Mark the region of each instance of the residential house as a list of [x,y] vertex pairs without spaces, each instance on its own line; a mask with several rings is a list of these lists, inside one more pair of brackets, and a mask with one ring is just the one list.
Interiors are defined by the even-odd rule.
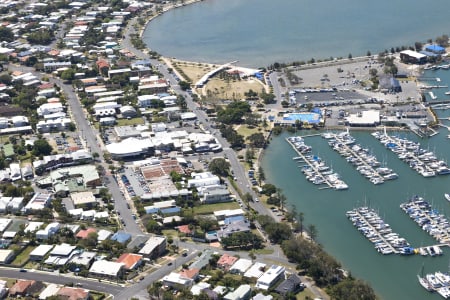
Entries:
[[148,258],[156,258],[162,255],[166,252],[166,247],[167,241],[166,237],[163,237],[153,236],[149,238],[145,244],[138,253],[143,255]]
[[217,266],[222,269],[226,271],[228,271],[231,267],[238,259],[237,257],[232,256],[228,254],[223,254],[219,259],[217,262]]
[[42,244],[37,247],[30,253],[29,257],[31,261],[42,261],[49,252],[53,249],[54,245],[48,245]]
[[123,274],[124,268],[124,264],[122,263],[113,262],[105,260],[100,260],[94,262],[89,270],[89,273],[94,276],[100,277],[104,277],[114,279],[121,278]]
[[89,290],[80,288],[68,287],[66,286],[59,289],[59,291],[55,294],[59,297],[66,300],[87,300],[91,297],[90,296]]
[[39,291],[44,287],[43,283],[38,281],[32,280],[19,280],[10,288],[9,292],[9,296],[14,297],[24,297],[28,294],[33,294]]
[[299,291],[303,289],[304,289],[304,284],[302,284],[301,279],[295,274],[291,274],[290,276],[286,278],[283,282],[276,287],[275,291],[283,296],[289,293],[291,293],[295,294]]
[[179,289],[184,288],[188,288],[192,286],[194,282],[192,279],[183,277],[183,275],[179,273],[177,273],[171,272],[171,273],[167,275],[162,278],[162,281],[164,285]]
[[255,287],[263,290],[267,290],[273,286],[279,281],[283,279],[284,279],[285,273],[285,267],[281,266],[273,265],[259,278],[258,279]]
[[227,294],[222,298],[225,300],[246,300],[250,299],[251,293],[251,289],[250,285],[247,284],[239,286],[236,290],[235,290]]
[[143,256],[138,254],[128,253],[124,253],[115,261],[118,263],[123,263],[124,265],[124,269],[128,271],[137,269],[142,263],[143,261]]

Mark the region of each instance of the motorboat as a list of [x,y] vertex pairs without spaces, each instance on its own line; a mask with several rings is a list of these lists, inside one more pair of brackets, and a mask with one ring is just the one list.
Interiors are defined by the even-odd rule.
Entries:
[[450,202],[450,194],[446,193],[445,192],[444,196],[446,199],[446,200]]

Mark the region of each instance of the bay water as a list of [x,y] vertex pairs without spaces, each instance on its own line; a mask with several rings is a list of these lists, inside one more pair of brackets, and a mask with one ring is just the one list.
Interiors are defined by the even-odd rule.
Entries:
[[143,34],[143,39],[149,47],[167,57],[174,57],[185,60],[216,63],[224,63],[237,60],[241,66],[259,67],[266,66],[274,62],[287,62],[334,57],[347,57],[350,53],[354,56],[366,55],[369,50],[374,54],[392,47],[413,45],[417,41],[424,41],[447,33],[450,26],[450,2],[443,0],[435,0],[429,3],[424,2],[397,0],[364,1],[358,0],[322,1],[304,0],[207,0],[171,10],[153,20]]

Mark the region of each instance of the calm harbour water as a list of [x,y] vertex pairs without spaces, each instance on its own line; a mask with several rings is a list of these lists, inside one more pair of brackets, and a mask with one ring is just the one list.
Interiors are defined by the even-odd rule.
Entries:
[[[275,61],[284,62],[314,58],[364,55],[369,50],[373,53],[394,46],[408,45],[444,34],[450,23],[448,15],[450,2],[438,0],[429,5],[440,9],[429,9],[423,15],[424,5],[396,0],[367,1],[343,0],[335,3],[306,0],[244,0],[207,0],[200,3],[173,10],[154,20],[144,33],[144,39],[150,48],[164,55],[188,60],[221,63],[237,60],[244,66],[265,66]],[[416,247],[437,244],[424,232],[399,208],[399,204],[416,194],[422,196],[450,218],[450,204],[444,199],[443,194],[450,191],[450,175],[431,178],[423,178],[396,157],[367,132],[351,131],[357,142],[371,149],[376,156],[400,175],[399,179],[375,186],[361,176],[320,137],[306,138],[306,142],[313,147],[313,152],[321,157],[336,170],[351,187],[346,191],[320,190],[306,180],[292,157],[297,156],[285,140],[286,135],[274,138],[264,155],[262,162],[268,180],[283,189],[290,203],[305,214],[305,224],[315,224],[318,229],[320,244],[357,277],[369,282],[382,299],[441,299],[440,295],[427,293],[418,283],[416,276],[424,264],[426,272],[449,270],[450,250],[445,247],[443,256],[435,258],[417,256],[379,255],[373,247],[352,225],[345,215],[346,211],[361,205],[369,205],[378,210],[379,214],[393,229]],[[422,146],[435,152],[439,158],[450,161],[450,140],[446,138],[449,133],[444,127],[439,134],[429,139],[423,139],[404,133],[400,134],[421,142]],[[441,77],[441,85],[450,84],[450,70],[428,71],[425,77]],[[443,94],[448,89],[433,90],[439,101],[450,97]],[[437,111],[440,117],[450,117],[450,111]],[[445,125],[450,125],[450,121],[444,121]]]
[[403,45],[413,45],[415,41],[424,41],[447,33],[446,29],[450,27],[450,2],[443,0],[435,0],[430,4],[399,0],[362,1],[356,0],[325,1],[302,0],[206,0],[201,2],[172,10],[155,19],[145,31],[143,38],[149,47],[165,56],[194,61],[221,63],[239,60],[239,65],[257,67],[266,66],[276,61],[285,62],[333,57],[347,57],[350,52],[353,56],[366,55],[368,49],[373,53]]

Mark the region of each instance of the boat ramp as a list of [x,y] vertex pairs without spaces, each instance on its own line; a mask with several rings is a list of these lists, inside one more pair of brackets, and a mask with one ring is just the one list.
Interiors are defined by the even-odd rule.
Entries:
[[322,185],[319,189],[332,188],[336,190],[343,190],[348,189],[348,185],[342,180],[340,178],[339,174],[335,173],[332,169],[323,162],[320,157],[311,154],[311,147],[305,144],[303,138],[298,136],[289,137],[285,140],[292,146],[299,156],[292,158],[296,161],[304,164],[300,166],[301,170],[305,175],[306,179],[316,185]]

